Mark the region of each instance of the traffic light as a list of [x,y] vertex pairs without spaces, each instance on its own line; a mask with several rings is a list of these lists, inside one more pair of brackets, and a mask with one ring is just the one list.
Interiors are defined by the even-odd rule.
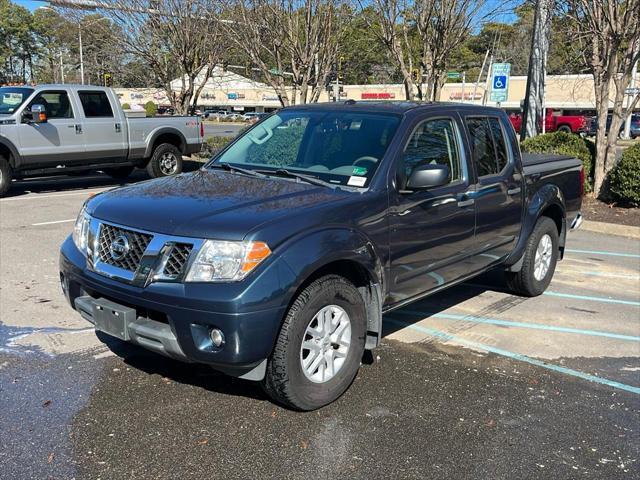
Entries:
[[112,87],[113,83],[112,79],[112,75],[109,73],[105,73],[104,76],[104,83],[105,87]]
[[418,82],[420,80],[421,74],[420,76],[420,71],[417,69],[413,69],[412,72],[412,78],[414,82]]

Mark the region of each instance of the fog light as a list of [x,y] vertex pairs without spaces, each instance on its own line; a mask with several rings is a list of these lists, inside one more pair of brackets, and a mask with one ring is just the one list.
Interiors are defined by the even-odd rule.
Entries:
[[217,329],[211,329],[210,333],[210,337],[212,341],[214,346],[218,348],[222,346],[224,343],[224,336],[221,330]]

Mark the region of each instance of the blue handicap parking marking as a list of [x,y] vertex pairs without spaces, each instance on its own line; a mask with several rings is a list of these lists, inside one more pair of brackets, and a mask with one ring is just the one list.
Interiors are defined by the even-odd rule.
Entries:
[[493,88],[494,90],[498,90],[505,89],[507,84],[507,77],[504,75],[498,75],[494,77],[493,84]]

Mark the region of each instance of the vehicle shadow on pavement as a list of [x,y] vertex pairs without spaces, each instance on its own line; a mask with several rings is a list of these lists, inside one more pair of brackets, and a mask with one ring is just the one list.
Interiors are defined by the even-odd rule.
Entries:
[[[451,308],[459,304],[476,297],[486,291],[505,291],[506,287],[501,271],[490,271],[471,280],[471,284],[464,283],[450,288],[387,314],[383,316],[383,337],[388,336],[404,328],[406,324],[412,325]],[[394,317],[395,313],[401,315],[402,323],[385,321],[385,317]]]
[[[144,169],[136,169],[130,176],[124,179],[116,179],[103,173],[96,171],[81,173],[74,175],[63,175],[43,177],[37,177],[13,181],[10,191],[5,194],[3,198],[16,197],[34,193],[42,194],[47,193],[70,192],[81,191],[85,189],[117,187],[134,183],[146,180],[150,178]],[[195,160],[184,160],[183,165],[183,171],[186,173],[194,171],[203,166],[203,163]]]
[[151,375],[159,375],[165,382],[170,381],[185,385],[189,385],[225,395],[245,397],[260,400],[268,401],[267,397],[257,382],[253,382],[232,377],[216,371],[204,364],[194,364],[186,363],[163,356],[136,346],[132,345],[100,332],[95,332],[99,339],[115,354],[122,359],[125,363],[133,368]]

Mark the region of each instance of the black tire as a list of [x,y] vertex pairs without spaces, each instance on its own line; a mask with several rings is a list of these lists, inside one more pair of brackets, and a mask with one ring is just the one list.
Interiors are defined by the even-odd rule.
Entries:
[[[183,168],[182,153],[176,146],[168,143],[163,143],[156,147],[147,165],[147,171],[150,177],[156,178],[174,175],[181,173]],[[163,165],[165,155],[171,156],[173,161],[175,161],[175,168],[170,170]]]
[[[559,253],[559,236],[557,227],[554,221],[547,217],[540,217],[537,222],[527,242],[525,249],[522,267],[519,272],[506,272],[506,282],[509,289],[515,293],[521,295],[531,297],[537,296],[543,293],[551,282],[557,262]],[[549,265],[548,269],[542,278],[537,279],[535,275],[535,262],[536,252],[542,239],[546,234],[550,237],[552,246]]]
[[10,189],[13,176],[12,173],[12,169],[8,161],[4,156],[0,156],[0,197],[7,193]]
[[562,125],[557,128],[558,133],[559,132],[568,133],[572,133],[571,127],[567,125]]
[[[318,409],[338,399],[349,387],[357,374],[364,351],[366,332],[366,312],[362,297],[354,285],[344,278],[336,275],[328,275],[313,282],[301,292],[287,312],[272,354],[268,361],[266,375],[262,385],[266,393],[275,401],[291,408],[306,411]],[[314,317],[322,308],[331,305],[337,305],[348,314],[351,325],[351,335],[350,346],[343,364],[331,379],[322,383],[315,383],[308,378],[303,371],[301,363],[301,349],[307,328]]]
[[125,166],[121,167],[104,169],[104,173],[116,179],[124,179],[128,177],[133,171],[135,167],[133,166]]

